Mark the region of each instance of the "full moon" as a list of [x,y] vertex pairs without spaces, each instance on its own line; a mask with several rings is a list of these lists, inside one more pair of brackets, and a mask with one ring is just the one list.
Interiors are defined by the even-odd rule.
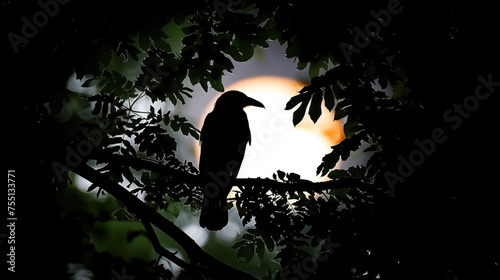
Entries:
[[[273,76],[257,76],[244,79],[227,86],[226,91],[237,90],[263,103],[266,108],[248,107],[244,109],[248,117],[252,137],[251,145],[247,147],[244,159],[238,177],[243,178],[272,177],[272,174],[279,170],[289,173],[293,172],[300,175],[302,179],[314,181],[324,181],[325,179],[316,175],[316,169],[324,155],[331,152],[331,146],[338,144],[344,139],[343,126],[341,122],[337,121],[333,122],[334,113],[323,107],[322,115],[317,122],[313,123],[306,113],[302,121],[294,128],[292,118],[294,109],[290,110],[284,110],[286,104],[292,96],[296,96],[304,84],[288,78]],[[220,95],[219,93],[207,106],[201,118],[199,126],[201,128],[206,115],[212,110],[216,100]],[[199,159],[200,146],[196,145],[195,149]]]

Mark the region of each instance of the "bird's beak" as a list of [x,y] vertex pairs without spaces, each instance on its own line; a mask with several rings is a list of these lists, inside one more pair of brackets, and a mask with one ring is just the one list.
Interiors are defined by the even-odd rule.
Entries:
[[265,106],[260,102],[252,98],[249,98],[249,96],[246,102],[247,106],[252,106],[265,108]]

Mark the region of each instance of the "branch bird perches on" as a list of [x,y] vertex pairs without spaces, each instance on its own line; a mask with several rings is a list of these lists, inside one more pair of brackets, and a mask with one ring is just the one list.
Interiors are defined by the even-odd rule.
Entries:
[[[234,186],[242,187],[263,186],[265,189],[273,191],[306,191],[319,192],[323,190],[328,190],[348,188],[357,188],[362,189],[367,188],[369,184],[357,179],[347,178],[339,178],[327,181],[319,182],[315,182],[301,179],[294,182],[282,182],[266,178],[238,178],[234,180]],[[181,178],[177,180],[190,185],[201,185],[206,181],[198,174],[178,170],[165,165],[158,161],[154,161],[147,158],[137,158],[114,154],[109,154],[98,151],[94,151],[90,156],[91,158],[112,164],[117,164],[126,167],[130,167],[136,170],[147,170],[175,178]]]
[[[219,261],[199,247],[197,243],[171,222],[166,219],[158,212],[139,199],[135,195],[107,176],[85,164],[81,164],[71,171],[95,184],[125,204],[130,211],[138,215],[145,224],[145,228],[149,235],[154,234],[150,225],[155,226],[175,240],[186,253],[190,261],[188,263],[176,257],[174,253],[161,249],[155,236],[150,236],[156,252],[182,267],[192,271],[197,274],[202,274],[220,279],[221,275],[209,275],[216,271],[225,271],[226,273],[223,279],[256,279],[250,275],[227,265]],[[234,179],[234,186],[238,186],[244,192],[246,188],[251,188],[258,185],[265,190],[280,192],[287,191],[291,192],[298,191],[319,192],[330,189],[355,188],[365,188],[369,185],[363,181],[349,178],[341,178],[329,181],[316,183],[305,180],[299,180],[292,182],[281,182],[266,178]],[[116,154],[110,154],[99,151],[93,151],[89,158],[112,165],[117,165],[123,168],[132,168],[139,171],[147,170],[168,176],[188,185],[200,185],[207,181],[199,174],[179,170],[147,158],[130,157]],[[206,269],[210,267],[216,269]]]

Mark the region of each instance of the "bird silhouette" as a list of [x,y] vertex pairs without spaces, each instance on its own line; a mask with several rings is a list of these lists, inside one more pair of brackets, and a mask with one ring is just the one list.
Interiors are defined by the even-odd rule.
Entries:
[[234,180],[238,173],[242,163],[247,143],[251,145],[251,135],[247,116],[243,109],[248,106],[264,107],[264,105],[258,101],[247,96],[241,92],[232,90],[224,93],[217,99],[213,111],[206,116],[201,132],[200,140],[201,148],[200,161],[199,166],[200,172],[205,179],[205,183],[203,187],[204,203],[201,211],[200,226],[204,227],[210,230],[219,230],[228,224],[228,210],[231,206],[227,202],[227,197],[233,185]]

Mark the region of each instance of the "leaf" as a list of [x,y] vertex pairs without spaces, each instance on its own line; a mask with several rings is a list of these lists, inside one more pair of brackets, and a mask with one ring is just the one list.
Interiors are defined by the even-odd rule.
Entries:
[[314,93],[311,100],[311,105],[308,112],[310,117],[313,122],[315,124],[321,115],[321,105],[323,98],[322,99],[322,94],[318,93]]
[[253,244],[247,244],[247,245],[240,247],[240,248],[237,253],[237,257],[240,259],[242,259],[246,262],[250,262],[253,258],[255,253],[255,245]]
[[245,56],[241,53],[240,52],[237,47],[232,45],[227,45],[229,46],[223,46],[221,49],[223,52],[231,56],[235,61],[239,62],[243,62],[247,60],[247,57]]
[[177,149],[177,143],[174,138],[167,134],[161,134],[157,139],[156,144],[159,144],[162,148],[161,152],[162,151],[168,153]]
[[346,170],[339,169],[335,170],[332,170],[328,175],[328,177],[332,179],[345,178],[349,178],[350,176],[349,172]]
[[167,113],[163,115],[163,124],[164,122],[165,126],[169,126],[170,122],[171,122],[170,118],[169,114],[170,116],[170,111],[167,112]]
[[297,110],[293,113],[293,122],[295,127],[303,118],[308,104],[312,94],[307,92],[309,88],[305,87],[300,91],[301,94],[292,97],[287,103],[285,107],[285,110],[289,110],[293,108],[298,104],[301,103],[301,104]]
[[285,107],[285,110],[289,110],[293,108],[298,104],[303,102],[307,100],[307,98],[310,98],[310,94],[300,94],[292,97],[287,103]]
[[140,47],[143,51],[147,51],[149,49],[151,45],[151,41],[149,35],[148,35],[144,32],[139,32],[138,41]]
[[194,129],[189,131],[190,135],[197,140],[199,140],[200,136],[200,133],[198,129],[194,128]]
[[131,45],[129,45],[126,52],[127,54],[126,58],[127,60],[129,55],[134,61],[139,61],[138,53],[139,54],[142,52],[139,49]]
[[327,63],[328,59],[324,59],[326,60],[312,61],[310,62],[309,73],[309,77],[311,78],[319,76],[319,72],[321,68],[325,69],[329,68],[328,67]]
[[277,174],[279,178],[279,179],[283,181],[285,177],[286,174],[284,174],[286,173],[280,170],[279,171],[278,169]]
[[351,177],[360,178],[364,177],[366,173],[367,169],[367,167],[366,166],[362,166],[356,165],[358,166],[353,166],[348,169],[348,171],[351,175]]
[[347,113],[345,111],[341,110],[336,110],[334,116],[334,121],[337,120],[339,120],[345,117],[346,115],[347,117]]
[[123,167],[122,172],[123,177],[129,181],[129,185],[128,183],[127,188],[129,188],[135,179],[135,178],[130,169],[131,168],[124,168]]
[[224,51],[227,53],[234,59],[239,62],[243,62],[248,60],[252,57],[254,53],[254,49],[252,45],[252,41],[247,39],[242,39],[238,37],[236,37],[233,41],[232,45],[236,47],[236,51],[233,49],[228,52]]
[[97,101],[94,108],[91,113],[94,115],[98,115],[101,111],[103,103],[98,101]]
[[266,246],[270,252],[274,250],[275,243],[274,242],[274,241],[269,234],[265,233],[264,232],[261,236]]
[[151,180],[151,174],[148,172],[143,172],[141,176],[141,179],[140,180],[146,185],[150,185],[152,181]]
[[174,120],[171,120],[170,125],[170,126],[174,131],[178,131],[180,127],[179,122]]
[[170,214],[176,218],[179,216],[180,212],[178,208],[174,203],[170,203],[169,205],[168,203],[168,206],[165,211],[166,212]]
[[176,103],[177,105],[177,99],[174,93],[169,92],[168,91],[166,95],[167,97],[175,107]]
[[187,35],[189,35],[195,32],[197,31],[195,30],[199,29],[199,26],[198,25],[192,25],[182,28],[182,32]]
[[330,86],[326,86],[324,89],[324,93],[325,107],[330,111],[332,111],[334,107],[335,103],[335,100],[333,92],[331,87]]
[[192,34],[187,36],[182,39],[182,43],[187,46],[194,44],[198,39],[198,36],[196,34]]
[[261,239],[257,239],[256,242],[256,252],[258,257],[262,260],[264,256],[265,251],[265,247],[264,243]]
[[304,67],[306,67],[308,63],[306,62],[299,62],[301,61],[297,62],[297,69],[302,70],[306,68]]
[[408,95],[411,90],[404,85],[401,81],[398,81],[398,83],[393,85],[392,86],[394,94],[393,93],[392,99],[399,100],[407,95]]
[[[322,163],[318,166],[317,171],[317,175],[321,174],[321,176],[325,176],[328,172],[330,170],[334,168],[340,157],[340,153],[339,149],[334,149],[331,153],[324,156],[322,160]],[[338,144],[342,146],[342,143]]]
[[288,176],[288,178],[290,182],[298,182],[300,180],[301,176],[298,174],[291,172],[293,173],[289,173]]
[[349,138],[357,132],[361,130],[362,128],[359,123],[360,122],[354,121],[349,121],[344,124],[344,129],[345,137],[348,138]]
[[[169,44],[164,40],[168,39],[168,37],[166,33],[161,30],[158,30],[158,32],[152,34],[150,38],[151,38],[155,47],[165,52],[170,53],[172,52],[172,50]],[[158,65],[158,63],[155,63],[155,65]]]
[[305,114],[306,109],[308,104],[308,102],[302,102],[302,103],[299,107],[293,114],[293,123],[295,127],[303,118]]
[[214,89],[219,92],[224,92],[224,87],[222,83],[222,77],[217,78],[219,79],[210,79],[210,83],[213,88]]
[[342,188],[338,189],[335,189],[330,191],[331,194],[334,195],[337,200],[342,201],[346,200],[346,198],[348,194],[350,189],[348,188]]

